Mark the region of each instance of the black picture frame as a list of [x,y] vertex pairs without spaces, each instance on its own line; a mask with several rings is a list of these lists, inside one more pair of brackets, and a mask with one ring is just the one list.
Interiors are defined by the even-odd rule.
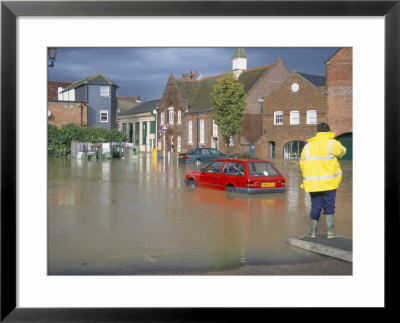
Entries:
[[[239,310],[246,315],[254,315],[248,311],[260,311],[253,309],[231,309],[217,308],[211,309],[173,308],[16,308],[17,291],[16,278],[16,193],[17,187],[16,178],[17,172],[16,135],[17,131],[16,112],[16,20],[18,16],[385,16],[385,156],[385,185],[384,189],[385,231],[385,308],[389,310],[394,307],[393,294],[389,292],[390,286],[398,286],[398,276],[391,273],[398,252],[395,245],[391,242],[393,237],[397,237],[399,232],[399,152],[400,70],[400,1],[370,1],[365,1],[106,1],[102,2],[80,1],[2,1],[1,8],[1,241],[1,322],[83,322],[90,321],[109,322],[148,321],[158,322],[171,321],[183,322],[198,321],[236,321]],[[373,155],[373,146],[370,152],[362,152],[364,159],[369,160],[382,157]],[[375,107],[364,107],[371,110]]]

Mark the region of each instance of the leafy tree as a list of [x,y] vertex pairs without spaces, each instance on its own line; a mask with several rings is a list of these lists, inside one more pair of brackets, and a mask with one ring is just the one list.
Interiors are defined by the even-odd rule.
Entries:
[[222,137],[227,146],[227,153],[229,153],[229,144],[232,137],[238,134],[242,131],[243,117],[243,113],[246,106],[246,96],[243,84],[241,83],[235,78],[234,73],[225,73],[223,77],[214,85],[211,95],[212,112],[212,116],[219,128]]

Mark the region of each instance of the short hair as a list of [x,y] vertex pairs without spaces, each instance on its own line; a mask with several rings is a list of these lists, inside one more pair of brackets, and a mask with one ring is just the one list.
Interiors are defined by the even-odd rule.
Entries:
[[326,123],[320,123],[317,127],[317,132],[330,132],[330,128],[328,124]]

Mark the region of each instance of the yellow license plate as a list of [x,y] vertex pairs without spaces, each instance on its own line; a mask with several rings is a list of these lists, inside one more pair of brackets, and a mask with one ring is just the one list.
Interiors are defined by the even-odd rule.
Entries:
[[261,183],[261,187],[275,187],[275,183]]

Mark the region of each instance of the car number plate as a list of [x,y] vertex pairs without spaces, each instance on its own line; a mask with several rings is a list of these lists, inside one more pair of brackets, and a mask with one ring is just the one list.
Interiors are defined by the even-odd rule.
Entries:
[[273,182],[269,182],[271,183],[261,183],[261,187],[275,187],[275,183]]
[[183,156],[178,157],[181,158],[183,158]]

